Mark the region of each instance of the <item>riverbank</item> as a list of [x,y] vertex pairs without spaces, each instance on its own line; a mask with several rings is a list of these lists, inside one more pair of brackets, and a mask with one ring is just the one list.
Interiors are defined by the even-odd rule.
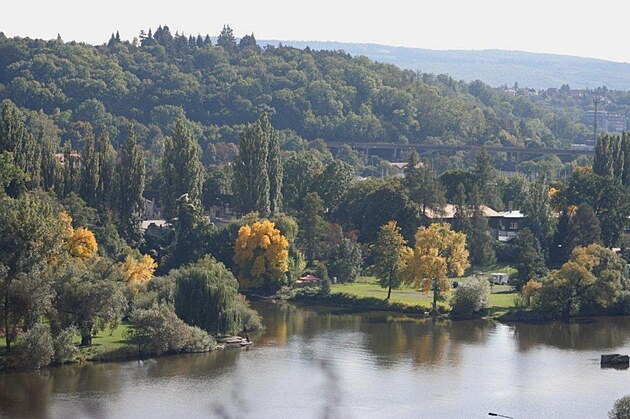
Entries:
[[[132,326],[126,323],[122,323],[116,328],[99,332],[92,337],[92,346],[80,346],[79,336],[74,342],[78,350],[72,361],[62,363],[52,363],[45,368],[56,367],[64,365],[118,362],[167,357],[175,355],[212,352],[218,350],[246,347],[252,344],[230,344],[229,340],[237,336],[213,336],[211,345],[206,349],[196,349],[176,351],[168,351],[157,354],[145,353],[140,352],[138,346],[128,338]],[[6,355],[4,341],[0,341],[0,371],[19,371],[25,368],[17,368],[15,364],[14,353]],[[249,332],[255,336],[261,331]]]

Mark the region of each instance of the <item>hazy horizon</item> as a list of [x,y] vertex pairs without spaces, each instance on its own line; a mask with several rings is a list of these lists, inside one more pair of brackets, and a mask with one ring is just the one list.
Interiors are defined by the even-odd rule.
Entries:
[[316,5],[298,6],[283,0],[273,0],[263,3],[246,0],[239,2],[238,6],[195,2],[180,4],[143,0],[132,3],[114,0],[102,5],[89,7],[77,0],[67,0],[53,4],[42,0],[26,0],[6,8],[0,18],[0,30],[9,36],[51,39],[60,34],[64,40],[100,44],[106,43],[111,33],[118,31],[123,39],[133,40],[141,31],[167,24],[173,32],[216,36],[225,24],[229,24],[238,37],[253,32],[258,39],[315,42],[362,43],[435,50],[501,50],[555,54],[630,63],[630,50],[625,47],[625,18],[630,10],[630,5],[619,5],[611,0],[605,0],[587,5],[563,0],[550,4],[541,0],[533,0],[525,6],[493,0],[480,1],[475,4],[461,0],[446,0],[438,5],[410,5],[399,0],[394,0],[384,5],[369,5],[353,0],[342,3],[323,0]]

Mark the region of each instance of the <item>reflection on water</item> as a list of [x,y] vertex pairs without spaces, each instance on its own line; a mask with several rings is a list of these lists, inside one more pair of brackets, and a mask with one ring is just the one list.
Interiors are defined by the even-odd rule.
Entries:
[[505,325],[486,320],[452,322],[443,320],[419,319],[380,313],[353,314],[339,310],[308,308],[287,304],[255,303],[254,307],[264,316],[266,332],[254,337],[255,345],[248,350],[228,350],[211,353],[168,357],[146,361],[59,367],[37,372],[0,374],[0,416],[22,417],[338,417],[486,417],[488,411],[499,411],[517,417],[603,417],[616,398],[630,392],[626,385],[629,371],[601,370],[597,361],[600,353],[613,351],[628,353],[630,338],[630,318],[604,318],[567,324],[529,325],[525,324]]

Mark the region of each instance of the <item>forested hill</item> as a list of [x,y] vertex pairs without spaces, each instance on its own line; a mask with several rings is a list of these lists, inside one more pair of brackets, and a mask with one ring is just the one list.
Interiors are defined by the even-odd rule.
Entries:
[[538,89],[557,88],[565,84],[577,89],[589,88],[593,89],[602,86],[618,90],[630,90],[630,63],[622,63],[597,59],[564,55],[502,50],[435,50],[392,46],[376,44],[306,41],[265,41],[260,44],[278,45],[280,43],[301,48],[309,47],[318,50],[342,50],[354,56],[363,55],[379,62],[394,64],[403,68],[438,74],[448,74],[457,80],[473,81],[479,79],[492,86],[498,87],[504,85],[512,86],[517,81],[521,87],[528,87]]
[[[37,40],[0,36],[0,100],[9,99],[26,111],[38,111],[38,118],[27,118],[33,129],[40,132],[43,126],[54,126],[61,138],[80,146],[77,124],[88,122],[96,130],[105,127],[116,144],[121,144],[128,125],[133,122],[140,141],[149,147],[160,137],[169,133],[175,121],[181,117],[188,117],[204,150],[211,148],[210,143],[236,142],[243,123],[254,122],[265,110],[271,114],[273,126],[284,131],[283,142],[318,139],[352,142],[374,141],[467,144],[506,144],[559,147],[586,138],[588,131],[572,117],[534,103],[525,95],[511,96],[478,81],[468,84],[443,75],[422,74],[340,52],[272,46],[261,48],[252,35],[236,41],[230,28],[225,28],[215,43],[209,36],[187,37],[161,27],[153,32],[142,32],[139,42],[130,43],[113,36],[108,43],[98,46],[55,40]],[[214,157],[205,154],[204,158],[209,164]]]

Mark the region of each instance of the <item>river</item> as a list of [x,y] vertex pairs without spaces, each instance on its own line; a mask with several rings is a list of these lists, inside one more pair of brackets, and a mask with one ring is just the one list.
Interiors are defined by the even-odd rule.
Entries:
[[485,320],[451,322],[413,319],[385,314],[347,314],[338,310],[306,308],[287,304],[258,303],[254,305],[264,316],[267,331],[253,338],[255,344],[248,349],[227,350],[130,362],[67,366],[34,372],[0,374],[0,417],[176,418],[180,417],[277,418],[487,418],[489,412],[520,418],[604,418],[616,399],[630,393],[630,370],[601,369],[599,354],[610,352],[630,353],[630,318],[599,318],[572,324],[556,323],[544,325],[507,325]]

